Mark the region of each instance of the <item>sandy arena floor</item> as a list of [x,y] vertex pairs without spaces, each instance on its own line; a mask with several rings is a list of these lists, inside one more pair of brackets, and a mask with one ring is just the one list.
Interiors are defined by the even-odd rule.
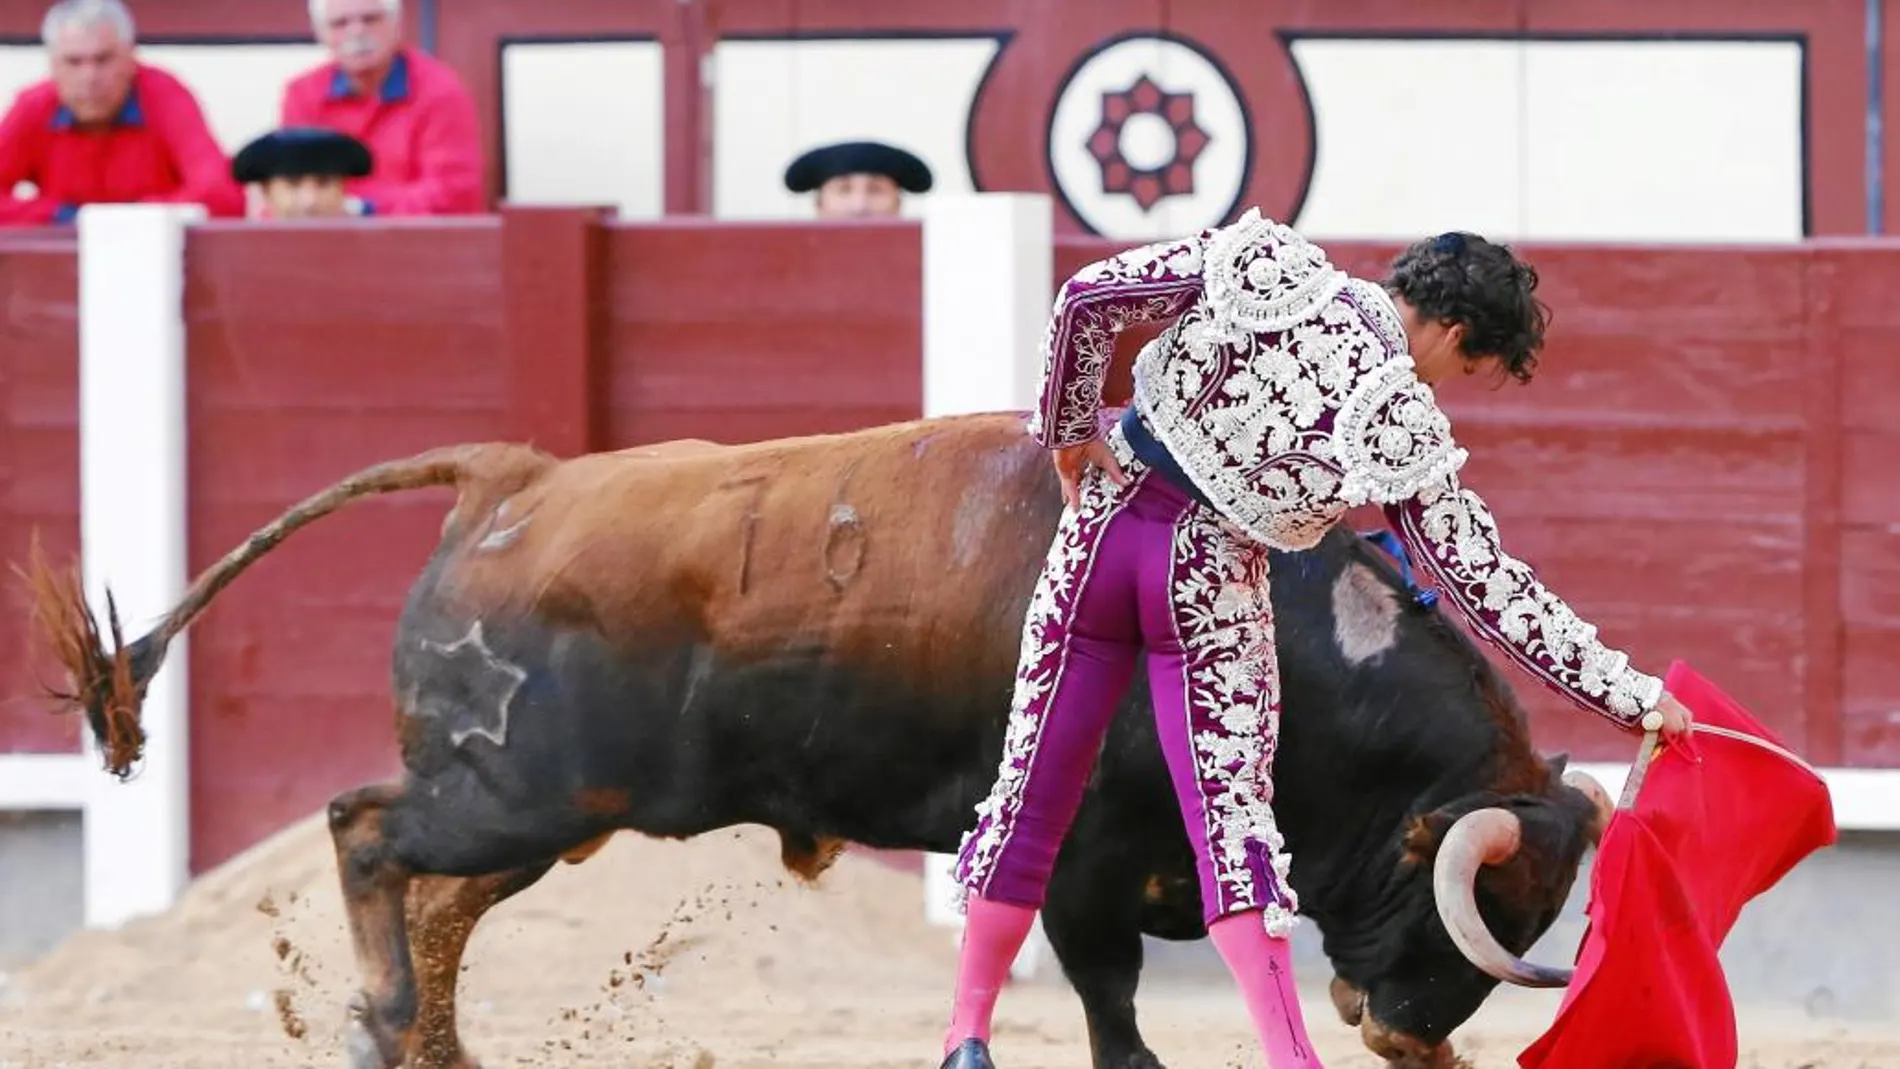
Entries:
[[[955,961],[951,934],[924,924],[918,878],[848,854],[810,891],[778,869],[775,837],[748,830],[718,833],[684,845],[623,836],[584,865],[564,866],[487,917],[471,944],[461,994],[464,1041],[485,1066],[625,1066],[686,1069],[933,1069]],[[144,1069],[341,1065],[341,1009],[355,983],[327,833],[313,817],[197,882],[177,909],[114,933],[83,933],[0,986],[0,1068],[116,1065]],[[1150,980],[1140,996],[1144,1032],[1165,1062],[1177,1069],[1260,1065],[1239,1000],[1225,983]],[[1751,1007],[1742,1017],[1746,1069],[1865,1069],[1900,1066],[1900,1025],[1884,1030],[1810,1022]],[[1079,1007],[1052,965],[1040,978],[1007,991],[999,1010],[995,1052],[1006,1069],[1085,1069],[1089,1057]],[[1506,1069],[1551,1020],[1556,995],[1502,991],[1458,1037],[1459,1049],[1480,1069]],[[1374,1069],[1378,1064],[1331,1012],[1316,976],[1308,976],[1307,1016],[1330,1069]],[[644,986],[625,981],[639,965],[649,966]]]

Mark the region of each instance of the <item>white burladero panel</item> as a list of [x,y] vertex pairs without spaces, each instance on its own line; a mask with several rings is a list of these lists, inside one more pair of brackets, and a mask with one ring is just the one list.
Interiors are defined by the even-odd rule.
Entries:
[[1053,204],[1046,194],[934,194],[920,203],[923,226],[923,416],[933,417],[976,412],[1027,410],[1035,407],[1042,368],[1040,350],[1053,298]]
[[[183,305],[187,227],[205,217],[198,206],[89,205],[79,212],[79,431],[82,573],[89,601],[103,629],[108,625],[106,590],[112,593],[128,642],[145,633],[183,597],[187,576],[186,345]],[[95,772],[83,819],[87,924],[103,927],[168,909],[186,882],[189,839],[188,639],[181,635],[170,645],[166,664],[148,684],[140,716],[148,738],[141,769],[125,784]]]
[[592,41],[588,42],[515,42],[503,46],[501,91],[508,200],[537,204],[603,204],[616,206],[622,219],[659,218],[664,206],[665,144],[664,62],[661,46],[655,41]]
[[1292,51],[1312,97],[1318,154],[1311,187],[1296,225],[1315,238],[1405,239],[1453,227],[1509,239],[1669,242],[1799,240],[1803,228],[1802,51],[1793,42],[1593,40],[1573,41],[1314,39],[1296,41]]
[[[714,48],[713,210],[716,216],[732,218],[812,218],[812,196],[790,194],[782,184],[784,170],[802,151],[833,141],[866,139],[886,141],[918,154],[934,172],[933,194],[972,192],[966,145],[969,118],[978,87],[999,45],[993,37],[928,39],[828,39],[720,41]],[[905,198],[904,215],[919,218],[918,198]]]

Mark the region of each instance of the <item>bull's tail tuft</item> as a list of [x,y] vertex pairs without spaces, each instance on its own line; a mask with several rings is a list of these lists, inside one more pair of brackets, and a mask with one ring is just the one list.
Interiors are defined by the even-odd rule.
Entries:
[[28,569],[14,569],[26,583],[34,629],[69,674],[70,690],[42,687],[63,711],[82,710],[103,753],[107,770],[123,780],[141,755],[146,738],[139,717],[148,684],[161,668],[171,639],[184,630],[241,573],[299,529],[362,497],[436,486],[460,487],[474,479],[512,487],[526,483],[554,461],[529,447],[505,442],[446,447],[363,469],[291,507],[195,578],[183,597],[151,632],[126,646],[110,591],[105,596],[112,649],[108,649],[86,597],[76,564],[61,572],[48,565],[35,531]]
[[124,780],[142,754],[145,738],[139,714],[145,687],[164,657],[163,643],[152,645],[149,636],[129,648],[125,645],[116,606],[109,591],[105,594],[112,646],[108,652],[96,618],[86,600],[76,564],[59,571],[49,565],[36,531],[32,539],[28,569],[14,569],[27,584],[34,632],[50,643],[52,654],[66,670],[72,690],[41,686],[58,704],[59,712],[83,711],[99,744],[107,770]]

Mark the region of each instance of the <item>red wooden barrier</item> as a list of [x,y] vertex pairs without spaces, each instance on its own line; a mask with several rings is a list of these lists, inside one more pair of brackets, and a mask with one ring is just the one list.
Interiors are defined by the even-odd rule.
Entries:
[[[77,267],[75,243],[71,236],[54,237],[14,234],[0,240],[0,293],[5,299],[0,315],[0,470],[0,549],[9,561],[24,562],[36,528],[45,551],[56,561],[78,553],[77,344]],[[78,747],[74,721],[49,717],[32,699],[38,679],[60,680],[53,662],[43,655],[31,659],[25,617],[8,569],[5,576],[9,589],[0,618],[0,648],[15,652],[0,658],[0,749],[23,752],[64,752]]]
[[857,427],[917,417],[921,410],[921,229],[915,222],[875,223],[822,228],[800,223],[731,226],[695,220],[617,229],[609,244],[610,306],[608,442],[616,447],[682,437],[750,440]]
[[[530,436],[563,453],[691,435],[736,440],[845,429],[916,416],[920,391],[920,233],[917,225],[603,225],[585,213],[537,211],[464,221],[335,228],[209,225],[192,234],[189,257],[191,568],[201,568],[293,501],[361,465],[456,440]],[[1900,522],[1900,437],[1882,417],[1900,395],[1895,319],[1880,300],[1900,279],[1900,245],[1761,249],[1531,248],[1557,315],[1546,367],[1534,386],[1490,396],[1461,382],[1446,397],[1472,457],[1468,480],[1495,506],[1508,544],[1611,639],[1653,665],[1678,654],[1702,664],[1821,764],[1900,765],[1900,736],[1886,722],[1900,700],[1900,574],[1891,533]],[[369,501],[310,529],[256,567],[191,632],[194,869],[212,865],[349,785],[394,771],[387,646],[404,592],[435,540],[447,495],[435,491]],[[76,548],[75,269],[69,243],[0,243],[0,549],[20,561],[34,528],[60,556]],[[1595,759],[1625,756],[1622,741],[1520,678],[1543,744]],[[73,730],[28,699],[0,706],[0,748],[67,749]],[[1113,247],[1063,240],[1057,249],[1057,279]],[[18,655],[0,662],[8,696],[32,695],[35,671]],[[1340,246],[1340,263],[1375,276],[1392,248]],[[0,613],[0,639],[20,650],[23,618]]]

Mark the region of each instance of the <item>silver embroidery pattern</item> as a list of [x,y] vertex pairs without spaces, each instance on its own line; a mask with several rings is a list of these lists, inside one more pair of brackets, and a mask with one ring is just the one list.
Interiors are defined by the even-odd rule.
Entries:
[[1261,909],[1268,934],[1284,938],[1297,923],[1298,900],[1289,880],[1290,860],[1273,812],[1273,769],[1280,724],[1279,677],[1269,582],[1269,553],[1264,545],[1229,535],[1207,509],[1189,508],[1175,526],[1171,555],[1174,614],[1183,649],[1188,732],[1215,886],[1203,905],[1207,919],[1250,909]]
[[1331,428],[1334,413],[1370,371],[1389,360],[1384,342],[1359,309],[1359,290],[1311,244],[1252,213],[1210,240],[1204,261],[1205,293],[1156,343],[1145,347],[1135,363],[1135,402],[1159,439],[1212,503],[1252,538],[1287,551],[1312,547],[1346,509],[1338,444]]
[[1485,503],[1472,491],[1461,489],[1454,477],[1429,488],[1397,510],[1400,532],[1474,629],[1527,670],[1555,686],[1580,707],[1602,712],[1624,725],[1633,723],[1659,702],[1664,682],[1631,666],[1627,654],[1599,642],[1595,626],[1584,621],[1535,577],[1531,567],[1504,552],[1494,519]]
[[1068,630],[1102,536],[1119,509],[1141,484],[1124,444],[1117,455],[1130,479],[1128,488],[1117,487],[1096,469],[1081,481],[1081,508],[1072,513],[1065,509],[1028,604],[1021,635],[1014,694],[997,775],[988,796],[976,806],[977,821],[961,841],[955,869],[959,909],[967,902],[967,892],[986,890],[1001,851],[1014,828],[1049,709],[1065,663],[1059,639]]
[[1437,405],[1429,387],[1417,379],[1411,357],[1398,354],[1365,374],[1340,406],[1333,425],[1334,450],[1346,473],[1338,493],[1350,507],[1368,503],[1391,504],[1413,497],[1426,485],[1449,477],[1463,466],[1468,453],[1454,444],[1449,419]]
[[[1578,706],[1627,725],[1659,702],[1663,681],[1631,667],[1627,654],[1599,643],[1594,629],[1538,581],[1529,566],[1505,553],[1491,512],[1479,496],[1460,487],[1456,476],[1467,455],[1454,445],[1449,422],[1422,383],[1414,390],[1415,376],[1394,374],[1381,386],[1367,386],[1354,412],[1343,410],[1336,425],[1361,420],[1357,433],[1339,432],[1346,451],[1361,456],[1353,470],[1360,478],[1351,489],[1383,502],[1394,525],[1474,631]],[[1410,363],[1402,322],[1384,292],[1367,284],[1357,303],[1393,358]],[[1375,450],[1375,440],[1384,436],[1389,421],[1411,437],[1409,454],[1398,441],[1391,450]]]
[[[1028,433],[1046,445],[1061,448],[1085,443],[1098,437],[1097,417],[1107,368],[1113,359],[1115,335],[1131,323],[1155,321],[1179,314],[1198,293],[1201,252],[1200,238],[1152,244],[1086,266],[1064,285],[1042,344],[1044,398],[1031,417]],[[1069,367],[1057,367],[1059,342],[1068,337],[1072,350]],[[1113,297],[1114,303],[1102,306],[1105,297]]]
[[1213,311],[1214,327],[1231,342],[1243,334],[1259,334],[1287,329],[1306,321],[1347,283],[1347,275],[1331,265],[1321,249],[1281,223],[1265,218],[1255,207],[1229,226],[1212,233],[1207,240],[1204,264],[1206,302]]

